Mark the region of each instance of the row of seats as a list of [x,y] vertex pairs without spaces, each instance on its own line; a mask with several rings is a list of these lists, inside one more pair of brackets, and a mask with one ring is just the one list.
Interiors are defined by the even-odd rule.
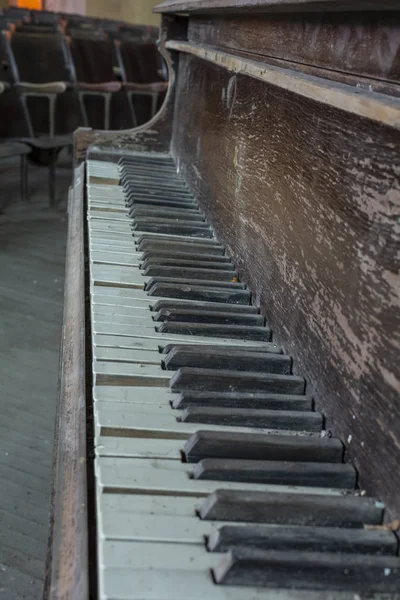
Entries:
[[[165,94],[168,85],[165,68],[155,42],[155,28],[144,26],[131,26],[113,21],[101,21],[75,15],[71,17],[44,11],[26,11],[14,7],[4,10],[0,18],[0,127],[1,156],[7,151],[3,142],[28,145],[31,149],[30,158],[38,164],[50,165],[54,177],[54,164],[60,149],[72,143],[72,132],[80,125],[101,129],[124,129],[144,123],[155,113]],[[50,186],[52,199],[54,187],[53,181]]]

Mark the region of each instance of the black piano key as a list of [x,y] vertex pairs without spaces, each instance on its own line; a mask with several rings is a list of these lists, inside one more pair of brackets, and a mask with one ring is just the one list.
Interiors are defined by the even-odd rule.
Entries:
[[225,370],[203,369],[183,367],[174,373],[170,381],[170,390],[178,392],[186,390],[209,391],[239,391],[256,392],[263,391],[273,393],[300,394],[304,393],[305,383],[302,377],[291,375],[239,372]]
[[145,269],[149,267],[154,267],[158,268],[163,267],[180,267],[194,269],[211,269],[216,270],[231,271],[233,277],[235,273],[235,269],[234,265],[223,261],[216,261],[216,257],[214,255],[214,262],[205,262],[200,258],[191,260],[175,258],[174,259],[168,258],[150,258],[142,259],[141,268]]
[[213,571],[215,583],[234,586],[255,586],[269,588],[318,590],[325,591],[330,590],[359,593],[390,593],[398,592],[400,588],[400,562],[397,557],[387,556],[375,556],[333,553],[264,550],[244,548],[234,548],[221,558],[221,562]]
[[218,311],[197,311],[196,309],[184,308],[163,308],[154,315],[154,320],[158,322],[169,321],[204,323],[216,324],[237,325],[252,327],[257,326],[262,328],[265,324],[264,316],[257,314],[235,313],[231,311],[226,312]]
[[308,486],[347,489],[355,489],[357,476],[356,471],[352,465],[345,463],[324,463],[314,462],[253,460],[206,458],[195,464],[192,473],[193,479],[254,483],[260,483],[278,485]]
[[166,233],[176,235],[183,235],[204,238],[208,238],[212,236],[211,228],[208,226],[205,228],[195,222],[193,225],[182,224],[178,222],[176,223],[159,223],[148,221],[138,220],[138,218],[133,226],[133,231],[144,231],[156,233]]
[[168,236],[156,237],[151,237],[151,234],[142,234],[137,242],[137,248],[139,252],[146,252],[146,251],[163,253],[164,252],[195,252],[199,255],[206,255],[223,256],[225,252],[224,248],[216,243],[215,245],[213,238],[201,239],[201,241],[190,238],[184,240],[180,239],[169,240]]
[[196,206],[195,202],[169,198],[163,196],[153,197],[144,195],[139,193],[135,194],[130,193],[132,194],[126,195],[125,202],[127,207],[138,206],[156,206],[176,208],[195,208]]
[[197,221],[187,220],[171,217],[162,217],[150,215],[151,216],[138,216],[133,219],[134,225],[141,227],[144,229],[149,225],[170,225],[174,225],[179,226],[183,228],[192,228],[198,230],[211,230],[211,229],[208,223],[201,221]]
[[127,196],[141,195],[145,197],[164,197],[172,199],[179,199],[187,201],[191,203],[195,206],[199,206],[191,193],[183,189],[175,189],[157,185],[155,186],[147,185],[140,181],[129,181],[121,179],[121,185],[124,192]]
[[208,407],[187,407],[178,420],[187,423],[199,423],[213,425],[273,429],[278,429],[292,431],[302,431],[317,432],[321,431],[323,423],[323,418],[321,413],[316,412],[288,411],[284,411],[260,409]]
[[198,347],[190,345],[187,350],[183,345],[176,346],[163,358],[162,363],[163,368],[170,370],[176,370],[182,367],[191,367],[215,369],[226,369],[239,371],[256,372],[262,372],[290,374],[291,370],[292,360],[288,355],[278,354],[273,354],[266,352],[248,351],[247,349],[231,347],[222,348],[215,346]]
[[235,267],[228,256],[209,254],[201,254],[197,252],[189,251],[186,252],[177,250],[171,251],[164,246],[164,250],[160,244],[158,251],[150,250],[145,251],[142,256],[142,261],[150,260],[155,262],[156,260],[160,264],[170,264],[163,261],[181,261],[185,260],[192,261],[196,261],[203,264],[226,264],[226,268]]
[[254,549],[287,551],[296,550],[302,552],[338,552],[354,554],[395,555],[397,551],[398,543],[394,533],[387,530],[372,530],[348,528],[288,526],[262,526],[258,525],[243,526],[225,525],[212,532],[207,541],[207,549],[212,552],[226,552],[232,549],[245,547]]
[[144,275],[152,277],[177,277],[181,278],[194,279],[198,278],[202,280],[207,280],[219,282],[230,282],[232,281],[237,282],[237,278],[235,271],[220,269],[218,270],[199,267],[194,268],[170,266],[149,265],[144,271]]
[[129,215],[132,219],[143,218],[151,218],[157,215],[157,218],[180,219],[186,221],[204,222],[204,216],[198,211],[191,209],[186,209],[174,210],[170,208],[166,209],[162,209],[159,207],[135,206],[135,205],[129,209]]
[[209,301],[227,304],[250,304],[251,300],[251,294],[248,290],[242,289],[224,289],[195,285],[169,284],[171,283],[154,282],[150,288],[146,286],[146,290],[149,296],[160,297],[187,299],[209,302]]
[[209,280],[185,278],[171,277],[153,277],[148,280],[146,287],[146,290],[150,289],[152,285],[159,283],[174,284],[181,284],[184,286],[195,286],[208,287],[218,289],[222,289],[229,288],[238,290],[242,289],[246,289],[246,285],[242,283],[237,282],[225,281],[213,281]]
[[218,324],[183,322],[165,321],[155,329],[161,333],[208,336],[213,337],[218,337],[241,340],[266,341],[270,341],[270,330],[264,327],[254,327]]
[[180,192],[190,194],[190,192],[182,180],[165,177],[158,180],[146,174],[137,172],[133,174],[126,171],[121,176],[120,182],[123,186],[130,187],[131,185],[137,187],[143,186],[147,189],[156,189],[162,191],[167,191],[171,193]]
[[189,406],[207,406],[241,408],[260,408],[274,410],[289,410],[310,411],[313,407],[313,401],[312,397],[308,396],[277,394],[254,393],[238,392],[218,392],[191,391],[189,390],[173,396],[172,405],[173,409],[183,409]]
[[[199,312],[207,311],[211,310],[217,312],[226,312],[252,314],[258,314],[259,308],[252,305],[223,305],[213,302],[204,302],[192,300],[166,299],[157,300],[151,309],[154,313],[164,309],[185,308],[192,308]],[[248,349],[247,345],[245,349]]]
[[245,522],[327,527],[338,527],[361,528],[365,525],[381,525],[384,512],[384,505],[373,498],[362,497],[357,495],[340,495],[336,496],[315,494],[266,492],[218,489],[208,496],[200,507],[199,516],[205,520],[213,520],[237,522]]
[[254,460],[275,460],[288,461],[342,463],[344,446],[339,439],[285,435],[273,435],[253,432],[245,433],[214,431],[198,431],[185,442],[183,452],[187,463],[198,462],[206,457]]

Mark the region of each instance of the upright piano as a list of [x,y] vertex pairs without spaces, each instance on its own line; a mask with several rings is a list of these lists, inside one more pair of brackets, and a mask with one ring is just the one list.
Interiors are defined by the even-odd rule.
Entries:
[[400,1],[394,0],[168,0],[155,9],[162,14],[159,45],[169,72],[169,89],[163,106],[150,122],[131,131],[107,132],[79,129],[75,135],[75,170],[70,193],[65,295],[46,597],[53,600],[321,600],[392,599],[400,597],[399,518],[400,514],[399,285]]

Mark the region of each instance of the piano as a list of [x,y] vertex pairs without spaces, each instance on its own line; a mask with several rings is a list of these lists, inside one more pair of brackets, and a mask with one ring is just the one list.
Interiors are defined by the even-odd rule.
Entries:
[[46,597],[53,600],[319,600],[396,599],[400,594],[399,521],[400,510],[399,279],[400,2],[368,0],[168,0],[155,9],[162,14],[159,46],[169,72],[169,86],[164,105],[149,123],[129,131],[107,132],[79,129],[75,135],[75,169],[69,196],[69,225]]

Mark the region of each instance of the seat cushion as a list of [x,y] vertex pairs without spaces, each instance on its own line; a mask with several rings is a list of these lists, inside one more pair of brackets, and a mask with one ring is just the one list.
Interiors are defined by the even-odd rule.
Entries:
[[0,142],[0,159],[3,159],[15,156],[19,156],[28,154],[31,152],[31,148],[27,145],[23,143],[15,142]]
[[39,84],[35,83],[21,82],[17,85],[19,90],[24,93],[47,94],[59,94],[65,92],[68,86],[66,82],[58,81],[56,82],[51,82]]

